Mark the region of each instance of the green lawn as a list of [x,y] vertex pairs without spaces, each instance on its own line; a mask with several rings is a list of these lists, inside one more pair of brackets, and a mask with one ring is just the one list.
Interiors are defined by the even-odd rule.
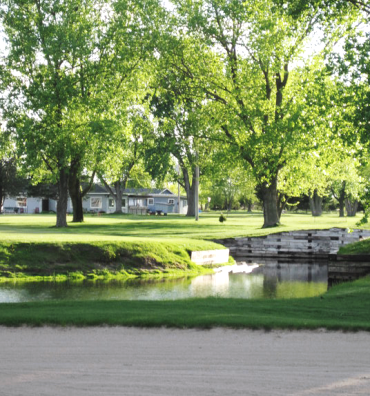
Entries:
[[194,328],[228,327],[235,328],[270,329],[313,329],[324,328],[332,330],[344,330],[348,331],[365,330],[370,331],[370,278],[368,277],[357,281],[336,286],[320,297],[298,299],[256,300],[212,298],[165,301],[61,301],[26,303],[12,303],[0,304],[0,325],[11,326],[19,326],[23,325],[36,326],[48,325],[71,326],[121,325],[128,326]]
[[[0,275],[12,279],[30,274],[41,276],[62,273],[67,274],[81,272],[95,276],[107,270],[123,276],[134,276],[138,270],[148,273],[187,271],[202,271],[201,267],[190,262],[189,251],[222,248],[210,240],[247,235],[256,236],[274,232],[304,229],[319,229],[335,227],[354,228],[358,218],[339,218],[337,214],[327,214],[319,218],[314,218],[310,215],[284,214],[280,228],[262,230],[262,214],[232,213],[224,224],[218,222],[219,213],[201,214],[199,222],[191,218],[176,216],[159,217],[121,216],[87,216],[84,224],[72,224],[66,229],[54,229],[55,215],[0,215]],[[207,328],[218,326],[241,328],[264,328],[313,329],[320,328],[350,330],[370,330],[370,277],[355,282],[336,286],[320,297],[286,300],[249,300],[212,298],[175,301],[61,301],[11,304],[0,304],[0,325],[12,326],[27,325],[73,325],[80,326],[103,325],[191,327]]]
[[339,218],[337,214],[328,214],[316,219],[308,214],[283,214],[282,225],[276,228],[261,229],[263,218],[262,213],[249,214],[241,212],[234,212],[229,215],[225,223],[218,222],[219,213],[203,213],[197,223],[193,218],[175,215],[161,217],[122,215],[87,216],[84,223],[69,223],[69,227],[61,229],[55,228],[55,215],[0,215],[0,280],[4,280],[34,277],[45,278],[108,277],[112,276],[121,277],[157,274],[174,275],[180,271],[196,273],[204,272],[204,268],[194,265],[190,260],[189,252],[193,251],[223,249],[222,245],[212,242],[212,240],[241,236],[255,236],[290,230],[328,228],[334,227],[353,228],[358,218]]
[[55,215],[0,215],[0,241],[32,242],[79,242],[128,240],[135,241],[143,241],[147,238],[160,241],[166,240],[177,241],[185,239],[198,240],[207,240],[227,238],[241,236],[252,236],[265,235],[269,233],[303,229],[319,229],[335,227],[348,228],[354,228],[360,217],[350,218],[339,218],[337,214],[326,214],[321,217],[313,217],[309,214],[283,214],[280,228],[262,229],[263,218],[261,213],[232,212],[223,224],[218,221],[219,213],[202,213],[198,222],[191,218],[175,215],[165,217],[120,215],[86,216],[84,223],[80,224],[69,223],[69,227],[62,229],[52,228],[55,224]]
[[370,239],[366,239],[361,241],[343,246],[339,249],[339,254],[348,255],[369,255],[370,253]]

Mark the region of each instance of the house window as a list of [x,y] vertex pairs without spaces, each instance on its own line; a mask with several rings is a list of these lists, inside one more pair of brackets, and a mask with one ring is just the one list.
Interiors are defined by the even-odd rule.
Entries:
[[123,198],[122,201],[122,208],[125,208],[126,206],[126,198]]
[[185,207],[189,204],[187,204],[187,200],[183,200],[183,207]]
[[102,198],[100,197],[94,197],[90,198],[90,208],[93,209],[101,209],[102,207]]
[[175,202],[174,199],[168,199],[168,204],[170,205],[174,205]]
[[19,197],[18,199],[17,197],[17,207],[23,207],[23,208],[27,206],[27,198],[23,197]]
[[154,198],[148,198],[148,205],[154,205]]
[[114,208],[115,206],[115,200],[113,198],[109,198],[108,204],[109,208]]

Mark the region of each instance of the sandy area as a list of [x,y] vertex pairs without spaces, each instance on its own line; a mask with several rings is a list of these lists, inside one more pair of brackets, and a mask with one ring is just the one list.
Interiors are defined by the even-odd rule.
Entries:
[[312,332],[302,331],[298,332],[278,331],[271,332],[215,329],[211,331],[121,328],[6,328],[0,327],[0,396],[34,396],[136,395],[141,396],[226,395],[269,395],[300,395],[370,395],[370,333]]

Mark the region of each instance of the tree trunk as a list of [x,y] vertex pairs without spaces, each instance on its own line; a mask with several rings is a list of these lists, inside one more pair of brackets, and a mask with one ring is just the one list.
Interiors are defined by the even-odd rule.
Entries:
[[76,223],[77,222],[83,222],[84,220],[83,208],[82,199],[83,198],[80,180],[79,176],[80,174],[80,164],[78,160],[72,162],[70,169],[69,178],[69,194],[71,198],[73,210],[73,218],[72,222]]
[[68,174],[66,169],[62,169],[59,171],[58,190],[58,194],[59,196],[57,204],[57,216],[56,227],[60,228],[63,227],[67,227],[67,212],[68,190]]
[[281,217],[282,213],[286,206],[287,200],[285,195],[283,194],[278,193],[278,200],[277,207],[278,205],[278,210],[279,220]]
[[[129,173],[123,178],[125,179],[121,180],[117,180],[114,184],[115,190],[115,192],[104,179],[102,176],[98,176],[103,183],[105,187],[113,197],[114,197],[116,206],[115,211],[114,213],[121,214],[123,213],[122,210],[123,192],[126,187],[128,179]],[[127,204],[128,206],[128,201]]]
[[73,210],[73,218],[72,222],[76,223],[77,222],[82,222],[84,221],[84,217],[82,199],[81,188],[79,179],[76,179],[75,184],[74,182],[72,187],[70,183],[69,192],[71,198]]
[[346,196],[345,188],[346,186],[346,181],[343,181],[342,183],[342,187],[340,191],[338,199],[339,205],[339,217],[344,217],[345,200]]
[[195,191],[194,187],[195,183],[194,184],[195,174],[192,175],[192,184],[190,184],[190,179],[188,171],[186,168],[182,168],[182,170],[187,198],[188,205],[186,217],[194,217],[195,215]]
[[348,218],[349,217],[355,217],[357,212],[358,205],[358,201],[356,200],[350,200],[348,197],[345,201],[345,204]]
[[194,217],[195,215],[195,194],[193,186],[186,191],[188,204],[186,217]]
[[341,196],[338,201],[339,201],[339,217],[344,217],[345,200],[343,196],[343,199],[341,199]]
[[278,209],[277,177],[277,176],[270,181],[270,185],[265,182],[259,186],[261,192],[263,203],[264,221],[263,228],[274,227],[280,225],[280,219]]
[[248,213],[252,213],[252,208],[253,204],[251,200],[248,200],[247,203],[247,211]]
[[122,187],[120,181],[116,181],[115,184],[115,190],[116,194],[113,195],[115,199],[116,208],[115,209],[115,213],[120,214],[122,214],[122,201],[123,191],[125,188],[125,186]]
[[321,216],[322,214],[322,200],[324,199],[317,194],[317,190],[315,188],[313,195],[310,195],[309,198],[309,202],[312,214],[312,216]]

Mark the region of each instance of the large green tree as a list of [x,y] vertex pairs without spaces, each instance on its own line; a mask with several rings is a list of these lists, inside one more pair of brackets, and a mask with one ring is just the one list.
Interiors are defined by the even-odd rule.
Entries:
[[73,202],[81,204],[82,197],[79,178],[84,169],[93,169],[104,155],[104,150],[111,149],[111,135],[116,129],[122,106],[122,100],[128,92],[135,91],[135,77],[137,69],[143,66],[148,49],[148,43],[155,41],[154,16],[155,2],[90,0],[68,0],[61,2],[50,0],[10,0],[1,7],[1,19],[8,41],[7,67],[13,75],[12,83],[8,88],[7,101],[4,106],[4,116],[8,121],[7,126],[17,138],[18,150],[23,157],[25,167],[33,172],[34,179],[49,179],[58,183],[57,227],[66,227],[66,211],[69,186]]
[[[196,204],[197,168],[200,169],[200,175],[204,175],[212,165],[213,153],[217,144],[212,138],[214,131],[212,127],[213,121],[213,116],[209,101],[205,101],[196,89],[188,85],[187,79],[166,68],[170,67],[166,61],[157,74],[157,86],[151,101],[151,109],[154,119],[155,128],[152,138],[152,148],[148,151],[149,159],[148,163],[154,176],[156,172],[172,171],[172,179],[180,184],[186,193],[188,206],[187,213],[189,217],[195,216],[196,210]],[[171,156],[175,158],[178,165],[178,171],[174,169]]]
[[152,124],[149,120],[146,114],[144,103],[139,107],[132,107],[129,113],[128,119],[124,126],[118,132],[115,137],[113,149],[105,153],[105,157],[98,165],[98,174],[100,179],[115,201],[115,213],[122,213],[123,193],[130,183],[128,182],[136,179],[141,187],[146,187],[148,175],[145,171],[145,166],[144,162],[146,155],[148,135],[151,135],[152,129]]
[[203,91],[218,109],[217,121],[232,145],[238,146],[241,157],[252,167],[264,205],[264,228],[279,224],[279,218],[277,186],[279,173],[286,164],[298,158],[300,153],[314,148],[323,133],[317,125],[322,119],[323,110],[320,101],[320,91],[324,88],[325,80],[319,54],[308,53],[308,47],[320,27],[325,28],[325,39],[327,43],[345,29],[337,29],[336,21],[332,21],[333,31],[321,22],[321,11],[313,6],[294,17],[282,7],[278,7],[274,1],[264,0],[249,3],[230,0],[201,0],[197,1],[173,0],[181,19],[193,44],[193,49],[178,46],[171,56],[173,69],[186,76],[189,82]]

